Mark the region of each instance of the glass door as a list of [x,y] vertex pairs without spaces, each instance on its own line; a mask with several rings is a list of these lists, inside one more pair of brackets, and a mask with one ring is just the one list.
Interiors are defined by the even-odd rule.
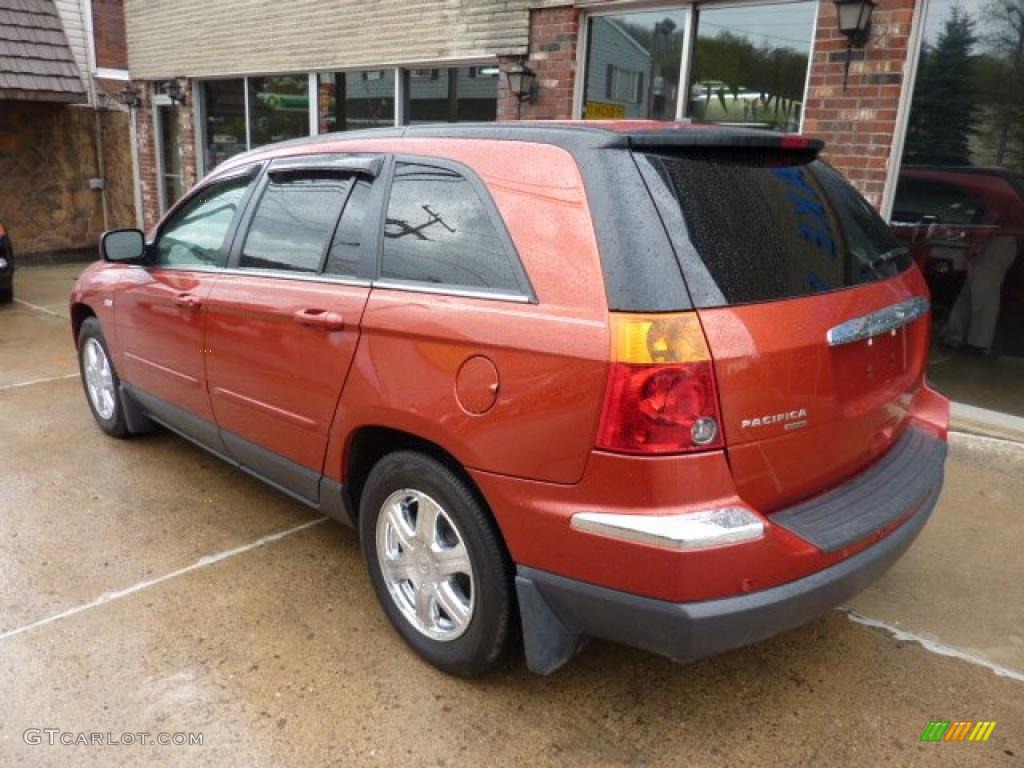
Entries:
[[891,219],[894,232],[902,239],[923,271],[933,294],[934,339],[929,378],[958,402],[1024,417],[1024,286],[1024,0],[930,0],[924,21],[923,38]]
[[180,141],[180,131],[177,108],[173,105],[158,105],[156,109],[157,133],[159,140],[159,156],[160,160],[159,173],[161,214],[169,209],[182,195],[184,191],[183,160],[183,148]]

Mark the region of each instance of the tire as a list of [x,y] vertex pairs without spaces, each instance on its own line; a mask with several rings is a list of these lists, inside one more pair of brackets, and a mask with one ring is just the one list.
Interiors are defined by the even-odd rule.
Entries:
[[[98,320],[94,317],[88,317],[82,324],[78,339],[78,358],[81,378],[87,402],[98,425],[108,435],[119,438],[123,438],[129,435],[122,402],[119,393],[120,381],[114,366]],[[96,370],[97,360],[101,363],[105,360],[105,370],[109,375],[103,373],[104,367],[100,364],[100,370]],[[102,396],[95,394],[101,390],[106,394]]]
[[[498,665],[509,645],[514,615],[512,564],[493,519],[466,482],[439,461],[418,451],[401,451],[386,455],[372,468],[362,493],[359,522],[361,541],[371,580],[379,601],[399,634],[421,657],[443,671],[462,677],[477,677]],[[388,563],[389,576],[385,576],[382,559]],[[419,523],[432,519],[436,521],[433,526]],[[430,608],[421,612],[425,602]]]
[[0,304],[5,304],[13,302],[14,296],[14,292],[13,277],[7,281],[0,284]]

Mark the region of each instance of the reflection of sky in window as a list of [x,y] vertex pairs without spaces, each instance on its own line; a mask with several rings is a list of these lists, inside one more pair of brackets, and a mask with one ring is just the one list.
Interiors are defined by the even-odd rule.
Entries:
[[935,45],[954,7],[959,7],[966,12],[975,23],[975,34],[980,38],[995,31],[993,23],[986,20],[986,11],[992,0],[930,0],[925,25],[924,39],[926,44]]
[[703,10],[698,17],[698,32],[701,37],[716,37],[723,32],[746,38],[757,47],[787,48],[809,54],[817,4],[810,2],[766,6],[750,6]]

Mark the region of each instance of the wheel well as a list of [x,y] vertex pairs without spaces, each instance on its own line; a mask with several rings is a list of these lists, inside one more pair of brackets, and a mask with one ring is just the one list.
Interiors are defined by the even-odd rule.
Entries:
[[95,317],[94,311],[87,305],[83,303],[76,303],[71,306],[71,316],[73,340],[77,348],[79,333],[83,322],[89,317]]
[[426,454],[443,464],[464,481],[491,516],[496,528],[501,531],[486,501],[476,484],[457,459],[439,445],[409,433],[389,428],[372,426],[359,428],[350,439],[346,462],[345,485],[351,501],[354,521],[359,519],[359,505],[364,485],[374,465],[387,454],[402,450],[415,450]]

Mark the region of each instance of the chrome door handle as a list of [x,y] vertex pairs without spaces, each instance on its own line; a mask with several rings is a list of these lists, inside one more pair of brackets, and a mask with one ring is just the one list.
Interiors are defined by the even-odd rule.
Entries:
[[294,315],[295,321],[303,325],[319,328],[329,331],[341,331],[344,327],[344,322],[343,318],[339,313],[322,309],[314,308],[307,308],[297,311]]
[[198,297],[189,293],[182,293],[175,298],[175,302],[178,306],[189,309],[198,309],[203,301]]

